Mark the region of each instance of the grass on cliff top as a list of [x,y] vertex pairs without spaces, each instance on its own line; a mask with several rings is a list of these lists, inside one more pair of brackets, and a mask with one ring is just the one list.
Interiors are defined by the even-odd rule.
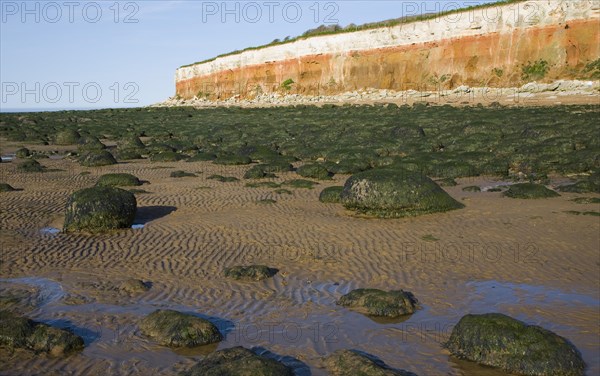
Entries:
[[[244,157],[248,150],[270,150],[289,167],[289,160],[299,160],[301,165],[318,161],[329,169],[344,166],[343,174],[352,174],[375,167],[396,165],[408,170],[417,170],[430,177],[451,178],[485,175],[508,177],[520,175],[534,178],[546,174],[589,173],[600,169],[600,142],[595,125],[600,114],[600,106],[508,107],[397,106],[393,105],[355,106],[351,105],[324,107],[298,105],[281,108],[222,108],[196,109],[188,107],[116,109],[35,113],[0,113],[0,138],[10,140],[18,139],[25,144],[54,143],[55,135],[66,129],[76,128],[81,132],[106,140],[119,140],[128,134],[143,134],[147,143],[174,149],[176,155],[184,155],[191,148],[203,153]],[[282,179],[294,179],[293,174]]]
[[301,35],[292,38],[288,37],[282,40],[276,39],[270,43],[263,45],[251,47],[226,53],[201,61],[181,66],[180,68],[184,68],[206,63],[210,62],[223,57],[239,54],[247,51],[265,49],[263,48],[292,43],[301,40],[308,39],[313,37],[354,32],[358,31],[389,27],[393,27],[402,24],[408,24],[442,17],[471,10],[487,8],[528,1],[529,0],[501,0],[495,2],[442,11],[438,13],[427,13],[416,15],[402,17],[378,22],[369,23],[358,25],[351,24],[345,27],[338,25],[322,25],[314,29],[308,30]]

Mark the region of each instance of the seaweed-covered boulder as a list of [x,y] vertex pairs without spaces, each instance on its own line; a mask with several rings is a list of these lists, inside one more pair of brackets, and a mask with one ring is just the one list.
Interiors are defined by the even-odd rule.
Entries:
[[365,214],[381,217],[401,217],[447,211],[465,207],[449,195],[431,179],[418,172],[405,170],[400,168],[381,168],[365,171],[351,176],[346,182],[340,199],[346,208]]
[[187,159],[189,157],[186,155],[180,154],[173,151],[164,151],[151,155],[150,160],[154,162],[173,162]]
[[140,321],[139,326],[142,333],[156,341],[162,345],[172,347],[194,347],[222,341],[223,337],[216,326],[207,320],[193,315],[187,314],[172,310],[156,310]]
[[561,192],[576,193],[600,193],[600,184],[596,184],[590,180],[583,180],[575,183],[561,186],[557,187],[557,190]]
[[511,185],[504,195],[511,198],[530,199],[535,199],[556,197],[561,196],[554,191],[547,188],[544,185],[532,183],[523,183]]
[[576,348],[566,339],[541,327],[527,324],[500,313],[490,313],[478,315],[470,314],[463,317],[453,329],[450,337],[445,346],[455,356],[489,366],[496,367],[515,374],[544,376],[557,375],[578,376],[584,374],[585,364]]
[[144,143],[137,136],[133,135],[129,135],[119,140],[118,144],[118,148],[121,149],[144,149],[145,147]]
[[81,137],[78,141],[79,147],[78,145],[79,150],[84,151],[97,151],[101,150],[106,149],[106,145],[103,144],[98,138],[98,137],[90,135],[86,135]]
[[72,145],[77,143],[81,137],[81,136],[77,131],[68,129],[64,130],[57,133],[55,139],[55,143],[59,145]]
[[196,176],[194,173],[190,173],[180,170],[175,170],[177,171],[173,171],[170,173],[170,177],[175,178],[191,177],[195,177]]
[[222,155],[217,158],[213,160],[213,163],[221,165],[246,165],[252,163],[252,159],[250,157],[242,155]]
[[12,348],[19,348],[48,353],[54,356],[64,356],[76,351],[82,350],[84,346],[84,342],[82,338],[67,330],[52,327],[45,324],[33,321],[29,319],[7,311],[0,311],[0,345]]
[[357,375],[370,376],[417,376],[413,373],[408,371],[393,369],[388,366],[382,361],[369,354],[364,353],[356,350],[338,350],[324,359],[324,364],[330,376],[353,376]]
[[118,164],[113,155],[109,152],[105,150],[95,150],[83,153],[79,158],[79,162],[82,166],[89,167],[95,167]]
[[235,177],[229,176],[224,176],[215,174],[207,177],[206,179],[213,180],[214,180],[225,183],[230,182],[235,182],[239,181],[239,179]]
[[415,312],[417,308],[417,300],[412,293],[401,290],[390,291],[388,292],[376,289],[356,289],[341,297],[336,304],[350,308],[361,313],[373,316],[378,316],[394,318]]
[[258,281],[270,278],[274,276],[279,270],[262,265],[252,265],[250,266],[237,266],[226,268],[224,271],[225,278],[226,277],[238,280]]
[[101,176],[95,185],[102,186],[138,186],[142,185],[141,181],[135,176],[130,174],[124,173],[115,173],[111,174],[106,174]]
[[180,376],[217,376],[221,375],[234,376],[293,376],[294,372],[290,368],[275,360],[259,355],[248,349],[239,346],[214,352],[209,355],[190,369],[181,373]]
[[187,162],[194,162],[207,161],[211,161],[217,158],[216,154],[208,152],[197,152],[197,153],[187,160]]
[[17,170],[23,172],[43,172],[44,170],[44,166],[43,166],[38,162],[37,161],[32,159],[28,159],[21,163],[17,166]]
[[313,189],[314,186],[319,184],[319,183],[308,180],[302,179],[294,179],[290,180],[287,180],[282,183],[282,185],[287,186],[294,188]]
[[119,160],[125,161],[129,160],[142,159],[142,154],[140,149],[120,149],[115,152],[115,157]]
[[125,190],[107,186],[98,186],[81,190],[72,194],[68,200],[64,228],[64,232],[75,231],[88,231],[93,233],[131,227],[134,221],[136,212],[137,204],[134,194]]
[[23,159],[28,157],[31,156],[31,153],[29,149],[25,148],[21,148],[16,151],[15,154],[16,157],[19,158]]
[[0,192],[9,192],[17,190],[11,186],[7,183],[0,183]]
[[255,179],[268,178],[272,178],[276,177],[275,174],[271,173],[265,171],[265,165],[256,165],[247,170],[243,177],[245,179]]
[[340,161],[336,162],[330,162],[326,164],[328,170],[333,173],[338,174],[351,174],[360,172],[368,170],[372,167],[370,162],[365,159],[349,158],[351,159],[344,159]]
[[334,187],[329,187],[322,190],[319,196],[319,201],[325,203],[340,203],[341,201],[341,194],[344,188],[345,187],[337,186],[332,186]]
[[307,164],[298,168],[296,172],[302,177],[311,178],[322,180],[330,179],[333,174],[329,172],[329,170],[324,166],[320,164]]

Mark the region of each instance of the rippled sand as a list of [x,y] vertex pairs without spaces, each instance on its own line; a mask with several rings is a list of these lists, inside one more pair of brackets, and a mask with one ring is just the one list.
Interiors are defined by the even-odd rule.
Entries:
[[[575,194],[547,200],[513,200],[493,192],[471,193],[460,190],[466,185],[494,185],[492,178],[459,179],[459,186],[444,189],[466,205],[466,209],[414,218],[387,220],[356,218],[339,205],[319,203],[318,196],[323,187],[342,184],[348,176],[337,176],[312,190],[292,189],[293,195],[275,194],[273,189],[247,188],[242,177],[247,167],[224,167],[205,162],[151,163],[140,161],[89,170],[67,160],[41,160],[42,165],[62,170],[36,174],[15,173],[16,162],[0,164],[1,180],[24,190],[0,194],[1,290],[31,289],[38,298],[28,312],[31,318],[72,328],[87,341],[85,351],[65,359],[0,350],[1,374],[171,375],[189,367],[209,351],[236,345],[264,348],[295,367],[299,374],[325,375],[320,358],[340,348],[356,348],[374,354],[392,366],[427,375],[500,375],[504,373],[450,358],[440,345],[463,314],[499,311],[552,330],[570,340],[582,351],[590,376],[600,372],[599,318],[600,222],[598,217],[568,215],[567,210],[598,211],[599,205],[579,205],[569,201]],[[72,191],[93,185],[100,174],[127,171],[150,183],[139,187],[151,193],[137,194],[139,214],[137,223],[145,223],[144,228],[96,236],[42,232],[43,227],[60,227],[66,200]],[[175,351],[157,345],[140,335],[135,322],[154,309],[165,307],[206,315],[226,333],[226,340],[217,346]],[[420,301],[421,310],[403,321],[375,320],[334,305],[339,296],[357,287],[411,290]],[[272,280],[254,283],[231,281],[221,275],[226,266],[261,263],[281,270]],[[150,291],[137,295],[124,294],[117,287],[127,277],[152,282]],[[205,179],[212,174],[239,177],[240,182],[226,183]],[[169,178],[172,170],[201,173],[197,177]],[[283,173],[275,182],[298,177],[295,173]],[[275,204],[258,203],[263,199],[277,200]]]

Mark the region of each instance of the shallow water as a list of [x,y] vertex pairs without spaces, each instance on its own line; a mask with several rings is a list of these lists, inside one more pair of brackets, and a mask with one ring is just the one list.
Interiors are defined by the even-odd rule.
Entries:
[[[298,375],[324,375],[323,370],[312,360],[309,365],[302,359],[272,353],[264,348],[305,348],[312,357],[318,357],[339,349],[369,343],[370,349],[375,354],[385,354],[385,348],[401,348],[408,357],[428,357],[433,366],[425,374],[487,375],[492,376],[506,375],[499,371],[449,357],[442,349],[442,344],[448,337],[456,320],[455,311],[478,313],[499,311],[508,313],[513,306],[531,305],[543,310],[564,304],[576,309],[580,306],[598,310],[600,302],[596,296],[577,292],[569,292],[537,285],[505,283],[492,280],[467,282],[462,288],[467,298],[451,310],[435,310],[423,303],[416,313],[397,320],[389,320],[369,317],[335,305],[335,301],[342,295],[357,287],[351,282],[318,282],[288,279],[289,284],[278,293],[284,296],[293,289],[291,297],[295,305],[312,307],[296,312],[287,309],[284,318],[277,314],[281,303],[276,297],[247,303],[260,306],[260,314],[253,306],[241,319],[227,318],[232,312],[211,309],[210,314],[199,314],[196,307],[161,298],[161,294],[148,300],[143,295],[126,303],[117,304],[94,301],[89,303],[69,304],[64,300],[67,294],[60,283],[47,278],[27,277],[25,278],[1,279],[0,283],[26,284],[39,289],[40,303],[31,316],[35,319],[64,328],[69,328],[84,338],[86,345],[83,355],[90,359],[111,359],[122,362],[127,356],[136,356],[152,367],[157,367],[168,374],[169,366],[178,361],[188,363],[219,349],[235,346],[255,347],[295,368]],[[158,308],[171,309],[198,315],[213,322],[226,337],[222,343],[188,349],[170,349],[155,345],[139,333],[136,321]],[[584,349],[583,354],[592,372],[599,367],[591,349]],[[577,331],[567,325],[556,325],[550,330]],[[277,275],[272,281],[264,282],[265,287],[280,282]],[[418,372],[421,366],[410,369]],[[111,324],[103,324],[108,317]]]

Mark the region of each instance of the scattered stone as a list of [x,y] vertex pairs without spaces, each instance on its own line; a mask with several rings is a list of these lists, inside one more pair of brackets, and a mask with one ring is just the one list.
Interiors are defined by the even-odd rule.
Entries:
[[467,186],[462,188],[462,191],[467,192],[481,192],[481,188],[478,186]]
[[280,362],[254,353],[255,352],[239,346],[218,351],[210,354],[205,358],[187,371],[180,373],[180,376],[207,376],[211,375],[244,376],[293,376],[294,374],[292,370]]
[[107,174],[101,176],[96,184],[98,186],[138,186],[142,185],[141,181],[135,176],[130,174],[124,173],[115,173],[113,174]]
[[17,169],[22,172],[42,172],[44,171],[44,167],[38,162],[37,161],[32,159],[28,159],[23,162],[17,166]]
[[180,170],[175,170],[177,171],[173,171],[170,173],[170,177],[175,178],[191,177],[195,177],[198,176],[193,173],[188,173],[184,171]]
[[94,233],[124,228],[130,228],[134,221],[137,205],[135,197],[133,193],[118,188],[98,186],[81,190],[76,192],[71,195],[67,203],[67,208],[64,227],[64,232],[81,231],[88,231]]
[[314,185],[318,185],[318,183],[316,182],[311,181],[303,179],[291,179],[293,180],[288,180],[283,182],[282,185],[287,186],[294,188],[296,188],[313,189]]
[[335,187],[330,187],[326,188],[320,193],[319,197],[319,201],[325,203],[340,203],[341,201],[341,194],[343,191],[344,187],[340,186],[333,186]]
[[117,162],[113,155],[109,152],[105,150],[94,150],[82,154],[79,158],[79,162],[82,166],[89,167],[97,167],[117,164]]
[[61,131],[56,134],[55,143],[59,145],[72,145],[78,143],[78,142],[81,137],[81,136],[77,131],[73,130],[65,130]]
[[18,149],[15,153],[15,157],[23,159],[29,157],[31,154],[30,150],[26,148],[20,148],[22,149]]
[[223,337],[215,325],[205,319],[195,316],[171,310],[156,310],[141,320],[139,326],[142,333],[156,341],[162,345],[172,347],[194,347],[222,341]]
[[316,179],[321,180],[325,180],[330,179],[333,174],[329,172],[325,166],[318,164],[307,164],[298,168],[296,172],[303,177]]
[[346,181],[341,197],[341,201],[346,208],[365,214],[381,217],[386,217],[390,218],[410,216],[447,211],[461,208],[465,206],[455,200],[433,181],[420,173],[397,168],[380,168],[366,171],[353,175]]
[[364,353],[356,350],[339,350],[324,359],[324,364],[330,376],[353,376],[357,375],[368,376],[416,376],[414,373],[403,370],[392,369],[382,361],[369,354]]
[[600,198],[594,197],[580,197],[570,200],[578,204],[600,204]]
[[122,282],[119,288],[120,290],[130,294],[135,294],[145,292],[149,290],[150,286],[146,283],[138,279],[129,279]]
[[375,316],[381,316],[393,318],[414,313],[417,308],[417,300],[412,293],[399,290],[386,292],[378,289],[356,289],[341,297],[336,304],[350,308],[364,314]]
[[456,181],[452,178],[446,178],[436,181],[440,186],[445,187],[450,187],[458,185]]
[[15,191],[17,190],[10,185],[6,183],[0,183],[0,192],[10,192]]
[[489,366],[500,368],[510,373],[541,376],[560,375],[578,376],[584,374],[585,364],[576,348],[566,339],[538,326],[528,325],[520,321],[499,313],[490,313],[478,315],[469,314],[463,317],[453,329],[450,338],[445,346],[455,356]]
[[252,162],[251,158],[247,156],[239,155],[223,155],[213,160],[213,163],[221,165],[244,165],[251,164]]
[[584,181],[579,181],[573,184],[565,185],[557,187],[557,190],[561,192],[578,193],[600,193],[600,185],[596,184],[589,180],[582,180]]
[[54,356],[64,356],[74,352],[84,349],[84,342],[82,338],[67,330],[52,327],[45,324],[33,321],[25,317],[6,311],[0,311],[0,345],[12,348],[20,348],[34,351],[47,353]]
[[239,179],[235,177],[228,177],[220,175],[210,175],[212,176],[208,176],[207,179],[214,180],[216,180],[220,182],[235,182],[239,181]]
[[540,184],[530,183],[522,183],[520,184],[515,184],[510,186],[508,190],[504,194],[505,196],[513,198],[528,199],[536,199],[556,197],[560,196],[559,194],[551,190]]
[[173,162],[187,159],[189,157],[188,156],[174,152],[175,151],[164,151],[151,155],[150,160],[153,162]]
[[238,280],[255,281],[259,281],[273,277],[278,271],[277,269],[268,267],[263,265],[253,265],[249,266],[237,266],[226,268],[224,272],[225,277],[234,279]]

